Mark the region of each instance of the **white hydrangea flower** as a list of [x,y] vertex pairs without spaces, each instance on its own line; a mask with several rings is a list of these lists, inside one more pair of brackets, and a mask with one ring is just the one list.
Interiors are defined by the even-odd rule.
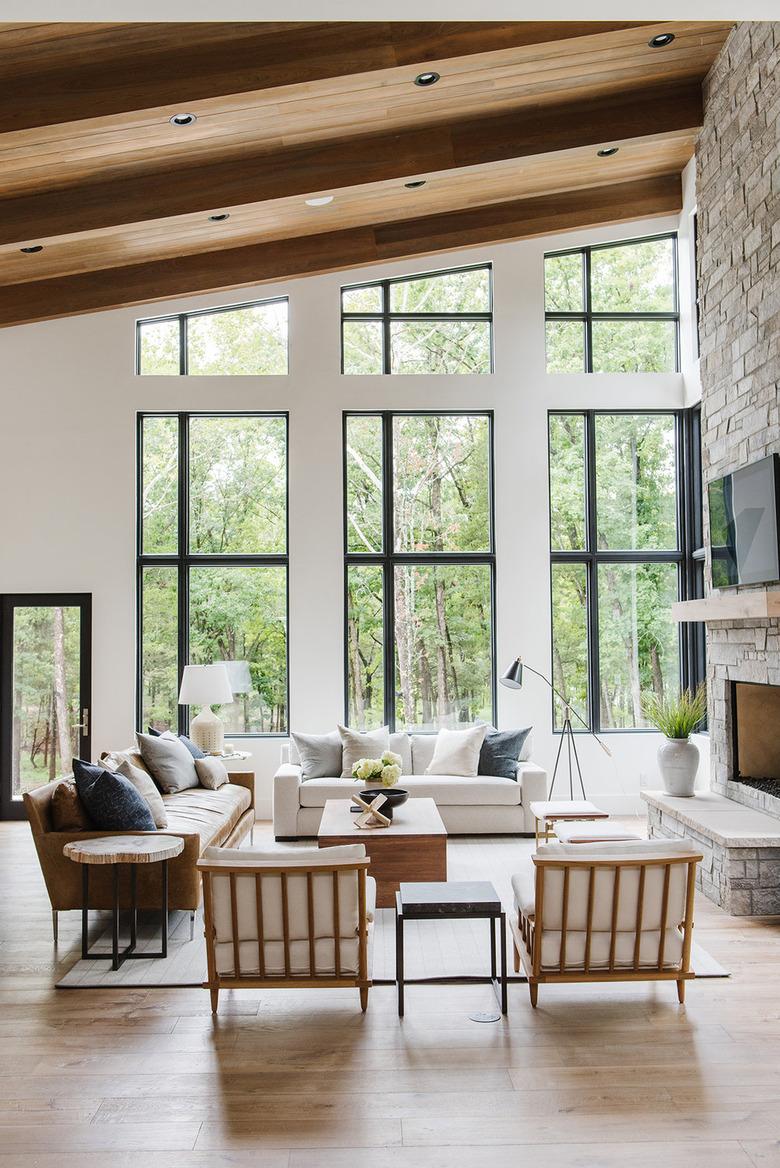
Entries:
[[401,773],[400,767],[396,764],[393,764],[384,766],[381,772],[381,780],[384,787],[391,787],[397,783]]

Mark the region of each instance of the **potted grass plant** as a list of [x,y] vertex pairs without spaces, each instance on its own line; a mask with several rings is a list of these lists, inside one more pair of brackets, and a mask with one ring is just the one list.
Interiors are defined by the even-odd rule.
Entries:
[[665,790],[668,794],[679,797],[690,797],[694,795],[695,780],[699,765],[699,748],[689,738],[704,719],[706,712],[706,689],[702,683],[693,695],[689,689],[671,699],[654,694],[645,695],[642,702],[644,715],[665,737],[657,752],[659,769]]

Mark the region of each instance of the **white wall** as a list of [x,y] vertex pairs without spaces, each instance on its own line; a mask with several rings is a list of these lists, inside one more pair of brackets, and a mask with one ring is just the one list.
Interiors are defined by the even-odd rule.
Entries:
[[[683,375],[546,375],[544,358],[543,257],[545,250],[678,228],[677,218],[645,221],[329,275],[14,328],[0,331],[0,372],[3,406],[0,416],[0,500],[3,542],[0,557],[0,591],[81,591],[93,593],[93,751],[125,745],[133,733],[135,658],[134,619],[134,472],[136,412],[146,410],[285,409],[290,411],[290,692],[292,726],[311,731],[327,730],[343,717],[341,411],[347,408],[494,408],[495,416],[498,667],[502,669],[517,653],[546,674],[550,665],[549,565],[546,418],[550,407],[679,407],[687,400]],[[494,262],[496,371],[493,376],[344,377],[339,374],[339,284],[484,260]],[[280,294],[290,296],[290,368],[289,377],[143,378],[133,375],[135,318]],[[592,739],[579,739],[589,793],[614,810],[638,807],[639,784],[655,785],[655,734],[610,735],[614,758],[607,759]],[[531,678],[520,693],[499,688],[499,725],[534,723],[537,761],[550,766],[558,740],[551,733],[549,691]],[[250,742],[257,770],[259,814],[270,816],[271,778],[279,757],[279,739]]]

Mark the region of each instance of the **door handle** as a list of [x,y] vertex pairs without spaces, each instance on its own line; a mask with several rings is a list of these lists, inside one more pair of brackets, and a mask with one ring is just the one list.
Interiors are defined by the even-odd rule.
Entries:
[[82,723],[72,724],[72,728],[76,728],[80,729],[85,737],[89,735],[89,709],[85,707],[82,711]]

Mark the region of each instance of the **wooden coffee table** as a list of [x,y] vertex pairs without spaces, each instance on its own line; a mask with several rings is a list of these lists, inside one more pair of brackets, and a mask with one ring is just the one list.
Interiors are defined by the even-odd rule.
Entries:
[[377,881],[377,908],[395,907],[395,895],[402,882],[442,882],[447,880],[447,863],[446,852],[447,832],[433,798],[410,798],[405,804],[394,809],[393,821],[389,827],[363,830],[355,828],[350,799],[332,799],[326,801],[318,833],[318,847],[325,847],[358,843],[364,844],[371,861],[369,873]]

